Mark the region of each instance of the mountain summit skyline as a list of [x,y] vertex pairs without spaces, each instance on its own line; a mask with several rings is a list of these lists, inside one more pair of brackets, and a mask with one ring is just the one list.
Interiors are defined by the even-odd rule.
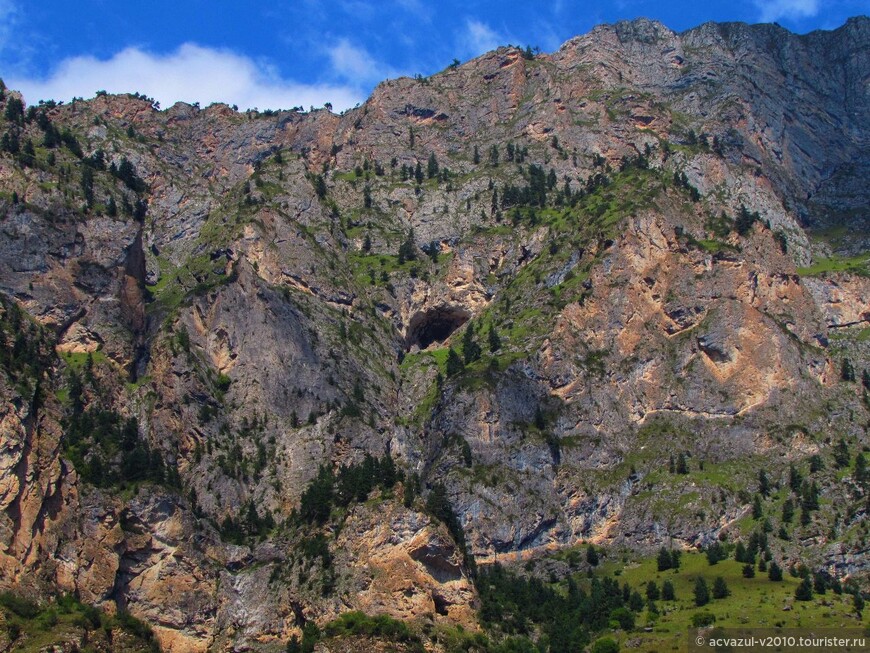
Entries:
[[665,4],[639,0],[624,2],[575,3],[557,2],[544,6],[518,2],[430,3],[408,0],[338,2],[325,5],[303,1],[282,6],[225,6],[218,12],[204,11],[199,2],[169,3],[162,0],[144,5],[111,5],[95,0],[74,5],[50,0],[26,7],[18,0],[0,2],[0,69],[7,84],[22,91],[29,103],[91,96],[100,89],[113,93],[141,92],[169,106],[179,100],[204,105],[217,101],[243,108],[278,109],[321,107],[328,101],[339,111],[363,102],[381,79],[434,74],[455,60],[463,62],[503,45],[539,47],[544,52],[556,51],[567,39],[601,25],[644,16],[682,32],[707,22],[778,22],[788,29],[803,33],[840,27],[849,16],[870,13],[869,0],[785,0],[696,3],[680,0]]

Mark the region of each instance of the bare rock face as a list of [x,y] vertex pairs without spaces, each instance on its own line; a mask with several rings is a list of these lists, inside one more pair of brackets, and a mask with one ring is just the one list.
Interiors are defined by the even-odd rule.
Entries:
[[44,325],[58,333],[58,347],[66,351],[91,351],[98,347],[122,366],[130,366],[134,358],[132,334],[144,329],[144,308],[134,258],[141,257],[140,224],[115,218],[100,217],[80,223],[63,208],[49,220],[17,207],[12,207],[10,219],[4,221],[0,260],[4,291],[21,298],[23,306]]
[[85,602],[99,605],[111,610],[122,609],[151,624],[162,649],[169,651],[205,651],[211,639],[217,606],[215,600],[218,576],[214,569],[221,562],[223,546],[212,533],[202,534],[187,514],[169,497],[145,493],[137,497],[125,507],[100,495],[87,497],[67,512],[74,514],[76,531],[64,533],[62,545],[46,560],[41,560],[31,568],[47,565],[56,569],[56,583],[61,590],[74,593]]
[[[789,342],[792,332],[785,321],[797,310],[802,315],[800,336],[807,341],[825,329],[810,295],[801,286],[785,256],[781,260],[782,272],[777,272],[769,257],[776,255],[767,246],[755,254],[765,258],[763,270],[753,263],[746,245],[740,262],[698,251],[680,252],[681,246],[673,231],[655,219],[639,217],[624,233],[622,242],[604,259],[600,274],[591,275],[593,291],[583,306],[563,313],[564,354],[552,354],[561,361],[580,341],[593,350],[606,351],[620,359],[636,359],[636,367],[615,380],[614,386],[626,389],[627,395],[612,397],[613,405],[607,413],[628,409],[631,419],[641,422],[651,414],[663,411],[680,411],[696,415],[735,416],[770,400],[772,395],[807,374],[824,367],[824,358],[803,360]],[[624,288],[620,302],[611,302],[613,286]],[[560,395],[570,401],[577,389],[564,388]],[[729,388],[717,398],[710,388]]]
[[[7,587],[16,586],[33,593],[44,592],[51,584],[50,576],[37,573],[46,563],[50,567],[62,538],[64,523],[77,510],[76,475],[69,464],[60,459],[61,426],[58,421],[59,405],[44,389],[51,386],[49,378],[38,374],[30,376],[20,360],[14,375],[4,372],[0,377],[0,467],[3,471],[0,487],[0,561],[3,585]],[[9,352],[22,351],[37,360],[46,358],[47,348],[40,331],[26,321],[17,309],[4,299],[0,308],[3,312],[4,338],[11,335],[7,330],[11,325],[16,329],[18,346],[9,348]]]
[[14,410],[13,406],[8,406],[8,412],[2,417],[3,467],[6,471],[3,486],[3,569],[10,582],[29,585],[28,574],[48,557],[57,545],[57,523],[74,499],[74,474],[57,457],[58,425],[45,420],[38,426],[34,425],[32,415]]
[[[651,550],[667,544],[697,547],[738,531],[762,469],[785,485],[790,464],[829,453],[839,437],[856,451],[867,446],[865,373],[870,297],[866,272],[870,22],[857,17],[836,31],[795,36],[776,26],[707,25],[679,34],[646,19],[598,28],[540,56],[505,47],[426,79],[386,80],[363,106],[339,116],[325,110],[238,113],[223,105],[156,108],[141,97],[104,96],[67,105],[45,105],[0,126],[22,142],[44,143],[46,121],[69,134],[62,145],[39,147],[34,160],[0,153],[0,586],[47,597],[59,589],[109,611],[125,610],[150,624],[165,651],[277,650],[312,622],[321,626],[350,609],[432,624],[478,627],[469,555],[480,564],[520,560],[589,541]],[[867,545],[854,536],[858,509],[818,516],[806,550],[778,541],[778,557],[857,575],[867,571]],[[404,480],[388,487],[317,485],[392,459]],[[824,499],[845,506],[863,496],[859,483],[820,475]],[[379,650],[383,642],[348,638],[318,644],[321,650]],[[436,489],[447,505],[423,507]]]
[[337,549],[347,556],[347,565],[369,576],[363,587],[348,599],[352,608],[371,614],[386,614],[405,620],[427,617],[472,628],[476,627],[475,608],[476,592],[465,572],[463,555],[444,528],[422,514],[391,505],[387,511],[374,511],[362,506],[349,517],[336,543]]
[[870,311],[870,282],[866,277],[847,274],[838,274],[824,279],[813,278],[805,280],[804,284],[812,294],[817,304],[823,312],[828,328],[833,329],[861,325],[867,322]]

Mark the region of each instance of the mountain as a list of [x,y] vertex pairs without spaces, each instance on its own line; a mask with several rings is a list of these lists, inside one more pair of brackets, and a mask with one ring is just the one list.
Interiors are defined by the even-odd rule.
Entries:
[[378,650],[389,639],[398,650],[451,649],[432,632],[473,632],[499,619],[488,609],[492,585],[478,582],[496,563],[554,584],[590,566],[575,554],[592,542],[610,559],[746,542],[769,560],[838,581],[869,577],[867,476],[870,300],[867,259],[870,230],[870,20],[859,16],[835,31],[796,35],[774,25],[709,24],[678,34],[648,19],[602,26],[546,55],[507,46],[427,78],[385,80],[364,105],[350,111],[236,111],[224,105],[158,107],[140,94],[26,106],[16,91],[4,89],[0,176],[0,295],[4,343],[0,381],[0,586],[45,601],[58,592],[149,626],[163,651],[280,650],[324,627],[350,650]]

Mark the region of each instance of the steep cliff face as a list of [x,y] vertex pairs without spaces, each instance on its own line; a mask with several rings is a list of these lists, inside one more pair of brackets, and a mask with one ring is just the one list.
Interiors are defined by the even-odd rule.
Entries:
[[[429,78],[384,81],[363,106],[339,116],[326,111],[239,114],[222,105],[157,110],[141,97],[111,97],[15,112],[12,91],[4,96],[0,253],[4,345],[0,424],[1,584],[47,595],[55,587],[110,610],[123,609],[151,624],[162,647],[173,651],[267,649],[351,609],[476,628],[472,563],[528,557],[586,541],[651,549],[667,542],[699,546],[725,533],[738,537],[761,469],[784,487],[790,465],[830,451],[840,438],[853,453],[865,445],[868,316],[866,168],[870,23],[861,17],[832,32],[795,36],[775,26],[705,25],[680,35],[648,20],[602,27],[545,56],[506,47]],[[782,539],[776,555],[840,573],[866,574],[858,508],[818,515],[802,526],[808,552]],[[817,477],[825,501],[855,507],[866,497],[860,483],[827,470]]]
[[60,539],[60,528],[76,503],[74,470],[59,457],[63,430],[58,422],[60,407],[52,395],[53,384],[44,367],[50,358],[50,345],[43,331],[16,306],[4,298],[2,303],[3,373],[0,379],[3,401],[0,429],[3,444],[2,455],[2,563],[7,583],[21,586],[32,592],[47,590],[31,573],[33,569],[54,558]]

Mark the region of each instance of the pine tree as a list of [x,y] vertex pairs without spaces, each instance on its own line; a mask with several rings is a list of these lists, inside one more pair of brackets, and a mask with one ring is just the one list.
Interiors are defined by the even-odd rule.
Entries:
[[658,571],[665,571],[672,568],[672,561],[670,553],[664,546],[659,551],[657,558],[657,567]]
[[446,373],[449,378],[461,372],[464,368],[462,361],[454,349],[451,347],[448,351],[448,355],[446,363]]
[[94,199],[94,195],[93,186],[94,182],[93,169],[88,166],[83,166],[82,169],[81,184],[81,188],[85,198],[85,201],[88,207],[92,206]]
[[855,459],[855,468],[853,476],[856,483],[864,489],[866,490],[868,485],[868,481],[870,481],[870,474],[868,471],[867,462],[864,453],[858,453]]
[[809,512],[810,511],[819,510],[819,494],[820,494],[818,486],[815,481],[808,485],[805,482],[802,493],[802,507]]
[[753,519],[757,520],[761,519],[763,515],[763,511],[760,496],[756,494],[753,501],[752,513]]
[[489,349],[491,353],[496,353],[500,349],[502,345],[501,340],[496,329],[494,323],[490,328],[488,338]]
[[695,582],[694,591],[694,601],[696,606],[700,607],[709,603],[710,597],[708,588],[704,578],[698,577]]
[[333,479],[332,472],[325,466],[321,466],[318,475],[305,491],[300,500],[300,515],[302,519],[311,523],[324,524],[329,518],[333,496]]
[[813,577],[813,585],[814,593],[821,595],[825,595],[828,585],[825,576],[820,573],[816,572]]
[[428,160],[427,167],[427,175],[430,180],[438,176],[439,170],[439,166],[436,157],[434,153],[430,153]]
[[813,597],[813,591],[812,584],[809,577],[805,577],[795,591],[795,599],[799,601],[810,601]]
[[428,513],[446,525],[460,549],[464,549],[465,540],[462,528],[453,510],[443,484],[437,482],[430,492],[426,502],[426,509]]
[[712,590],[712,594],[713,598],[717,599],[721,599],[726,598],[730,595],[730,591],[727,586],[727,584],[723,577],[719,576],[715,578]]
[[716,542],[706,547],[705,554],[709,565],[716,565],[719,561],[727,559],[727,556],[720,542]]
[[20,142],[18,133],[14,128],[8,132],[4,133],[0,142],[0,146],[5,151],[11,154],[17,154],[20,150]]
[[773,560],[768,567],[768,579],[774,582],[778,582],[782,581],[783,577],[782,568]]
[[737,219],[735,221],[735,228],[740,236],[745,236],[750,230],[759,217],[757,213],[750,213],[745,206],[741,205]]
[[587,563],[594,567],[599,564],[599,556],[597,551],[593,544],[589,544],[586,551],[586,559]]
[[675,592],[673,584],[670,580],[664,580],[662,587],[662,600],[666,600],[671,601],[675,600]]
[[802,506],[800,516],[800,524],[803,526],[808,526],[812,520],[811,511],[806,508],[807,507]]
[[759,493],[764,497],[768,497],[770,493],[770,485],[768,477],[765,470],[762,468],[759,472]]
[[677,457],[676,464],[676,473],[681,474],[689,474],[687,459],[684,453],[679,453]]
[[22,100],[14,96],[8,98],[6,105],[5,112],[4,114],[7,121],[18,123],[23,122],[24,116],[24,106]]
[[463,338],[463,356],[465,364],[467,365],[479,359],[481,355],[481,348],[474,338],[473,326],[469,324],[466,329]]
[[834,459],[836,467],[840,469],[847,467],[850,461],[850,457],[848,447],[844,439],[840,438],[835,447],[834,452]]
[[415,243],[414,230],[410,229],[404,242],[400,245],[398,253],[398,263],[401,265],[408,261],[416,260],[416,247]]
[[654,581],[648,581],[646,589],[646,598],[652,601],[657,600],[661,597],[660,596],[659,588]]
[[324,177],[318,174],[314,176],[314,186],[316,194],[319,199],[324,199],[327,193],[327,189]]
[[31,139],[25,139],[20,160],[21,160],[22,165],[31,166],[35,163],[35,150]]
[[802,483],[802,476],[793,464],[790,464],[789,473],[789,487],[793,493],[798,494],[800,490]]
[[854,369],[850,359],[844,358],[841,365],[841,379],[846,382],[855,382],[856,378]]

